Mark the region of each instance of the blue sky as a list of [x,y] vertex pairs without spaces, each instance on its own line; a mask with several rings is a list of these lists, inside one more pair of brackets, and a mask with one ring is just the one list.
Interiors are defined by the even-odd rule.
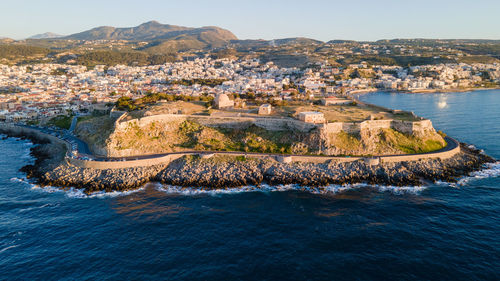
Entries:
[[336,39],[370,40],[400,38],[465,38],[500,39],[500,0],[416,0],[412,1],[400,0],[360,0],[356,1],[318,0],[297,1],[293,0],[249,0],[245,1],[209,0],[205,1],[183,0],[142,0],[138,1],[124,0],[15,0],[1,5],[0,16],[0,37],[19,39],[43,32],[53,32],[61,34],[71,34],[104,25],[123,27],[135,26],[146,21],[156,20],[162,23],[195,27],[212,25],[230,29],[239,39],[269,39],[302,36],[326,41]]

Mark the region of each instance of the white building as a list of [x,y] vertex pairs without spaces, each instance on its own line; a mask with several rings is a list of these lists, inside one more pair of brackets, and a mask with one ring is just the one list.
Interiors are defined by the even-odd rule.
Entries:
[[258,114],[261,115],[270,115],[272,111],[272,107],[271,104],[264,104],[259,107],[259,109]]

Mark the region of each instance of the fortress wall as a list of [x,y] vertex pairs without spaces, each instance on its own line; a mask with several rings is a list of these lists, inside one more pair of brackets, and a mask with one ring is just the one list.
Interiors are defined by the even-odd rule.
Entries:
[[[153,158],[123,161],[114,161],[110,162],[104,161],[82,160],[69,157],[65,157],[67,162],[75,166],[83,168],[104,169],[122,169],[136,167],[145,167],[163,164],[168,164],[173,161],[187,155],[197,155],[197,152],[187,152],[185,153],[175,153]],[[444,159],[448,159],[461,152],[459,142],[450,138],[446,138],[447,144],[455,147],[452,149],[431,153],[407,155],[381,156],[377,158],[383,163],[390,163],[408,161],[415,161],[435,158]],[[0,123],[0,129],[13,132],[17,134],[33,134],[42,139],[47,139],[54,143],[64,145],[71,152],[71,145],[67,142],[54,136],[40,132],[38,130],[5,123]],[[348,162],[366,159],[362,157],[346,157],[306,156],[298,156],[294,155],[290,157],[292,162],[321,163],[325,163],[329,161]],[[290,161],[289,157],[284,157],[280,155],[258,154],[248,154],[244,152],[236,152],[224,153],[210,152],[215,155],[217,154],[229,156],[245,156],[251,158],[256,158],[265,159],[274,158],[278,161],[285,158]],[[431,121],[425,120],[414,122],[418,125],[418,130],[426,130],[433,129]]]
[[[364,161],[368,163],[390,163],[410,161],[417,161],[425,159],[431,159],[436,158],[443,159],[448,159],[460,153],[460,145],[454,140],[448,139],[449,142],[454,142],[455,148],[439,152],[422,154],[385,156],[365,158],[367,157],[346,157],[324,156],[292,155],[285,157],[282,155],[260,154],[250,154],[243,152],[210,152],[211,155],[235,156],[244,156],[248,158],[267,159],[272,159],[281,162],[325,163],[331,161],[342,162]],[[142,167],[153,166],[163,164],[168,164],[175,160],[188,155],[198,155],[198,152],[188,152],[171,154],[155,158],[135,160],[106,162],[107,161],[93,161],[76,159],[67,157],[67,161],[71,164],[80,168],[105,169],[122,169],[136,167]]]
[[443,160],[451,158],[457,154],[461,152],[459,144],[455,148],[450,150],[446,151],[431,153],[422,154],[408,155],[388,156],[384,156],[380,157],[381,162],[384,163],[392,163],[408,161],[416,161],[426,159],[441,159]]
[[199,123],[206,126],[213,127],[231,128],[242,129],[247,128],[252,124],[270,131],[279,131],[293,129],[303,132],[307,132],[317,127],[317,125],[303,122],[301,121],[288,118],[270,118],[264,117],[260,118],[256,117],[215,117],[196,115],[166,114],[161,115],[149,116],[137,119],[121,122],[118,119],[115,125],[115,130],[125,130],[129,126],[136,124],[140,127],[144,127],[154,122],[173,122],[171,121],[181,122],[185,120],[194,120]]
[[422,121],[417,121],[412,123],[412,133],[415,135],[419,136],[423,136],[430,133],[434,133],[436,131],[435,130],[432,124],[431,120],[420,120]]
[[52,143],[56,143],[65,146],[68,152],[72,151],[72,148],[70,143],[63,140],[57,137],[42,132],[38,130],[6,123],[1,123],[0,121],[0,130],[3,130],[12,132],[16,134],[24,135],[31,134],[36,136],[37,138],[42,139],[46,139],[52,142]]
[[143,167],[154,166],[164,164],[168,164],[173,161],[186,155],[191,155],[194,153],[185,153],[183,154],[172,154],[160,157],[155,158],[134,160],[122,161],[109,161],[111,162],[103,161],[81,160],[82,159],[69,158],[68,156],[67,160],[71,165],[82,168],[86,168],[102,170],[109,169],[121,169],[137,167]]
[[398,120],[393,120],[391,123],[391,128],[397,131],[407,134],[413,134],[413,123],[415,122]]
[[[196,115],[168,114],[149,116],[122,122],[117,121],[115,127],[118,130],[125,130],[130,124],[136,124],[141,127],[145,127],[153,122],[181,122],[185,120],[194,120],[205,126],[215,127],[243,129],[253,124],[264,129],[272,131],[277,131],[293,129],[303,132],[307,132],[318,127],[318,125],[304,122],[289,118],[248,117],[215,117]],[[352,134],[358,134],[363,130],[375,130],[391,128],[404,133],[422,136],[435,131],[430,120],[411,121],[393,120],[390,119],[386,120],[368,120],[361,122],[335,122],[322,125],[323,130],[327,133],[338,133],[342,131]]]
[[229,119],[224,118],[220,118],[194,117],[192,116],[188,118],[197,122],[205,126],[210,127],[226,128],[239,129],[245,129],[249,127],[254,123],[254,119],[252,118]]
[[366,130],[371,131],[375,130],[377,131],[383,129],[387,129],[391,128],[391,125],[393,120],[369,120],[361,122],[361,131],[365,131]]
[[430,120],[411,121],[395,120],[387,119],[389,120],[367,120],[359,123],[347,122],[338,122],[328,123],[323,125],[323,129],[327,133],[339,133],[343,131],[350,134],[358,134],[362,131],[369,130],[374,130],[387,129],[391,128],[400,132],[407,134],[412,134],[418,136],[423,136],[427,134],[435,132],[435,131]]
[[340,122],[334,122],[332,123],[328,123],[323,125],[323,129],[324,129],[326,133],[339,133],[343,131],[350,134],[359,134],[361,130],[361,125],[360,123]]
[[347,133],[352,134],[359,134],[361,131],[361,124],[359,123],[349,122],[346,122],[342,123],[342,130]]

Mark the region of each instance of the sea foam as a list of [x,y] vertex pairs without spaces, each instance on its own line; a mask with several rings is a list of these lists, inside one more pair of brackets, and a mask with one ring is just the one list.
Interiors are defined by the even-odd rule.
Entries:
[[467,176],[460,179],[459,180],[456,185],[460,186],[464,186],[468,184],[469,182],[482,179],[500,177],[500,161],[498,161],[494,163],[488,163],[484,165],[483,169],[473,172]]
[[427,186],[390,186],[380,185],[358,184],[332,185],[317,187],[310,187],[291,184],[287,185],[270,185],[265,184],[258,186],[247,186],[235,188],[219,189],[209,189],[201,187],[184,187],[168,185],[160,185],[156,186],[157,190],[170,194],[175,194],[188,196],[199,195],[208,195],[215,196],[223,194],[235,194],[247,192],[274,192],[299,191],[308,192],[314,194],[320,194],[324,195],[341,193],[350,190],[365,188],[372,188],[381,192],[390,192],[396,194],[404,194],[408,193],[417,194],[426,189],[427,189]]
[[113,197],[124,196],[132,194],[138,192],[143,191],[146,187],[142,187],[137,189],[126,191],[116,191],[108,192],[102,191],[96,192],[89,194],[84,193],[84,189],[68,188],[64,188],[49,186],[41,186],[31,182],[27,178],[11,178],[11,181],[20,182],[25,184],[29,186],[31,190],[43,192],[48,193],[62,193],[69,198],[108,198]]

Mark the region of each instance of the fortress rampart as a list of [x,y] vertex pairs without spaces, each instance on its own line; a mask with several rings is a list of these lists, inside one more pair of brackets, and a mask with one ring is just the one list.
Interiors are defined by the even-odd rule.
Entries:
[[187,120],[192,120],[209,127],[234,128],[243,129],[253,125],[272,131],[295,130],[302,132],[308,132],[316,128],[322,129],[326,133],[338,133],[342,131],[352,134],[359,134],[363,131],[370,131],[390,128],[407,134],[411,134],[419,136],[423,136],[431,132],[435,132],[431,121],[426,119],[415,121],[409,121],[386,119],[388,120],[368,120],[360,122],[337,122],[322,124],[313,124],[290,118],[256,117],[217,117],[197,115],[163,114],[134,119],[127,121],[122,121],[125,116],[120,117],[115,123],[115,130],[120,131],[126,130],[129,126],[135,124],[141,127],[145,127],[149,125],[153,122],[181,122]]
[[122,121],[125,116],[120,117],[115,123],[115,130],[124,130],[134,123],[140,127],[145,127],[154,122],[182,122],[186,120],[192,120],[209,127],[233,128],[242,129],[246,128],[252,125],[252,124],[270,131],[276,131],[294,129],[303,132],[307,132],[317,127],[315,124],[306,123],[295,119],[289,118],[256,117],[217,117],[198,115],[166,114],[158,115],[143,117],[138,119],[134,119],[126,121]]
[[[66,161],[71,164],[78,167],[103,170],[108,169],[119,169],[135,167],[145,167],[163,164],[166,165],[175,160],[188,155],[202,155],[209,154],[214,155],[237,156],[244,156],[250,158],[269,159],[280,162],[286,163],[295,162],[318,163],[326,163],[330,161],[343,162],[364,161],[372,165],[376,165],[380,163],[391,163],[407,161],[416,161],[436,158],[444,160],[452,157],[461,152],[459,142],[451,138],[447,137],[444,139],[448,142],[448,146],[439,151],[429,153],[405,155],[395,155],[368,157],[346,157],[324,156],[294,155],[288,155],[236,152],[201,152],[191,151],[176,153],[165,154],[157,157],[151,157],[142,159],[128,160],[123,161],[110,159],[107,161],[85,160],[73,158],[66,154]],[[5,123],[0,123],[0,131],[6,131],[13,132],[17,134],[33,134],[42,139],[47,139],[54,143],[66,146],[69,152],[72,146],[69,143],[59,138],[32,128]]]
[[373,165],[377,165],[381,163],[393,163],[409,161],[417,161],[427,159],[448,159],[460,153],[460,144],[455,140],[448,137],[446,139],[449,146],[439,151],[429,153],[405,155],[397,155],[366,157],[346,157],[324,156],[300,155],[287,155],[255,153],[235,152],[201,152],[189,151],[182,153],[175,153],[167,154],[157,157],[143,159],[122,161],[102,161],[82,160],[68,157],[67,161],[73,165],[82,168],[103,169],[119,169],[135,167],[144,167],[158,165],[162,164],[166,165],[175,160],[187,155],[197,155],[201,156],[206,155],[243,156],[249,158],[267,159],[279,162],[288,163],[292,162],[315,163],[326,163],[331,161],[340,162],[345,162],[364,161],[368,164]]
[[387,120],[368,120],[361,122],[338,122],[328,123],[323,125],[323,129],[325,133],[339,133],[343,131],[350,134],[359,134],[363,131],[373,131],[383,129],[393,129],[403,133],[413,135],[420,136],[424,136],[429,133],[435,132],[431,121],[426,119],[417,121],[411,121],[393,120],[389,119]]

